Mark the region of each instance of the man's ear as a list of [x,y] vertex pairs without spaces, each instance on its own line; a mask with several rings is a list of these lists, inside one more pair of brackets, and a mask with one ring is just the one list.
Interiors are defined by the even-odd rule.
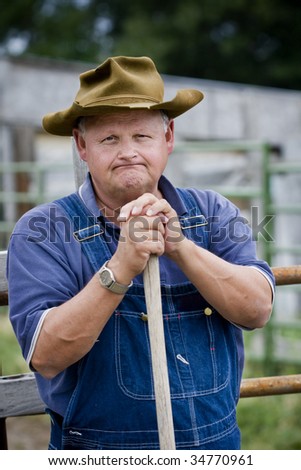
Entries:
[[72,133],[75,141],[80,158],[84,161],[86,161],[86,143],[83,134],[79,129],[75,128]]
[[167,130],[166,130],[165,134],[168,150],[168,154],[169,154],[173,151],[174,147],[174,120],[170,120],[168,126]]

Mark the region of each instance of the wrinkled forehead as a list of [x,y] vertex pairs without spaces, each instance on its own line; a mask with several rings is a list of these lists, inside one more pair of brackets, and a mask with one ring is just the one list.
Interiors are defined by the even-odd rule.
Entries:
[[85,129],[96,126],[99,127],[124,124],[125,125],[137,124],[144,125],[160,124],[166,122],[167,116],[159,110],[136,110],[128,110],[125,109],[121,110],[106,110],[99,115],[91,116],[87,116],[80,119],[81,125],[84,125]]

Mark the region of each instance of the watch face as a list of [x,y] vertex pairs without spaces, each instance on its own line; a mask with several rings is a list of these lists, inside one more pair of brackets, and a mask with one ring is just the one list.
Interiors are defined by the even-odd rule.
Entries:
[[113,281],[111,277],[110,272],[107,270],[105,270],[100,273],[100,277],[102,282],[105,286],[109,286],[111,285]]

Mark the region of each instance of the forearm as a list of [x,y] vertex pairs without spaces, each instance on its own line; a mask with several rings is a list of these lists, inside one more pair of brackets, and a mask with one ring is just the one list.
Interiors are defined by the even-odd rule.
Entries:
[[171,256],[208,302],[211,305],[222,315],[228,320],[242,326],[252,328],[262,327],[268,321],[272,307],[272,292],[269,283],[265,277],[255,269],[249,267],[232,264],[199,247],[189,240],[185,239],[179,245],[179,250],[175,251]]
[[97,273],[81,292],[65,303],[49,311],[44,321],[31,361],[32,366],[42,375],[48,378],[52,378],[60,372],[83,357],[92,347],[112,314],[124,296],[115,294],[102,287],[99,282]]

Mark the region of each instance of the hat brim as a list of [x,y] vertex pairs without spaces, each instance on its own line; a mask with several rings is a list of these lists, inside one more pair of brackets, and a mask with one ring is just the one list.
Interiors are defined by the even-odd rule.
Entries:
[[176,97],[172,100],[160,103],[142,102],[117,103],[114,99],[99,103],[94,106],[81,106],[74,102],[70,108],[57,112],[45,115],[43,119],[43,126],[46,131],[51,134],[63,136],[72,136],[72,130],[76,127],[79,117],[99,115],[107,111],[114,110],[127,109],[132,110],[137,109],[160,110],[164,111],[170,119],[176,118],[190,109],[200,102],[204,96],[202,92],[192,89],[184,89],[178,91]]

